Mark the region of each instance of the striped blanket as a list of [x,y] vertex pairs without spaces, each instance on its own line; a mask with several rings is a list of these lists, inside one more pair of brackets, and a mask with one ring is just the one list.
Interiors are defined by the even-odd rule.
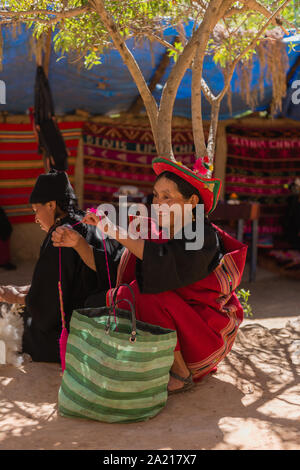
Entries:
[[282,235],[282,222],[287,206],[287,199],[290,195],[290,191],[285,186],[294,181],[295,177],[300,176],[300,142],[299,129],[288,128],[258,128],[235,126],[229,126],[227,132],[228,154],[226,172],[226,197],[233,193],[238,194],[240,200],[255,201],[261,203],[260,234]]
[[[133,185],[146,195],[150,193],[155,177],[151,164],[156,152],[151,131],[148,127],[128,125],[119,125],[113,127],[109,125],[87,122],[83,128],[84,176],[84,208],[113,200],[113,195],[121,185]],[[188,128],[174,128],[172,136],[174,154],[176,159],[191,167],[195,161],[192,130]]]
[[[9,218],[11,223],[21,223],[34,221],[32,210],[28,202],[29,197],[37,177],[44,172],[44,169],[42,156],[37,153],[38,146],[32,128],[31,124],[0,124],[0,204],[4,209]],[[83,122],[63,122],[58,124],[69,152],[69,165],[68,174],[72,184],[74,180],[75,159],[76,159],[78,143],[81,133]]]

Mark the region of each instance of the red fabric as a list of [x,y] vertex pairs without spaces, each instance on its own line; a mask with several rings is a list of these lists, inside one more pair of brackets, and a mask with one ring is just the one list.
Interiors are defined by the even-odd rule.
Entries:
[[[38,149],[38,145],[32,124],[17,124],[5,123],[0,125],[0,158],[1,168],[0,191],[0,201],[1,205],[5,210],[12,224],[34,222],[34,218],[31,207],[28,201],[37,177],[44,172],[44,168],[42,156],[37,153]],[[58,123],[67,147],[69,155],[68,162],[69,166],[68,171],[68,175],[73,185],[74,180],[75,162],[77,153],[78,141],[81,135],[81,131],[83,124],[83,121],[65,122]]]
[[[180,350],[187,365],[192,370],[194,379],[199,379],[208,373],[213,371],[218,363],[227,355],[232,346],[239,327],[243,319],[243,310],[234,292],[240,282],[246,259],[247,247],[218,229],[227,252],[219,266],[208,277],[193,284],[173,291],[168,291],[157,294],[141,294],[135,276],[135,257],[126,251],[120,263],[117,285],[123,283],[129,283],[133,290],[135,295],[136,315],[138,320],[168,328],[176,331],[178,340],[175,350]],[[127,299],[132,300],[130,292],[126,286],[121,286],[118,291],[117,300]],[[109,304],[115,289],[112,289],[106,298]],[[120,302],[120,308],[128,309],[126,302]],[[224,264],[227,273],[222,269]]]
[[[227,151],[226,176],[225,183],[226,199],[232,193],[236,193],[241,201],[260,202],[259,234],[283,235],[283,223],[287,208],[290,191],[287,186],[300,176],[300,146],[299,129],[290,126],[284,127],[254,127],[235,125],[226,127]],[[250,232],[250,225],[248,224],[245,231]]]
[[[149,125],[115,124],[110,126],[103,123],[96,123],[91,121],[85,123],[83,130],[84,176],[84,207],[97,206],[102,202],[108,202],[114,200],[113,194],[118,191],[121,184],[136,185],[143,194],[151,194],[155,174],[152,169],[152,161],[156,154],[156,150],[151,130]],[[195,162],[192,128],[187,127],[172,127],[172,135],[173,149],[175,158],[187,166],[193,166]],[[204,129],[207,134],[208,129]]]

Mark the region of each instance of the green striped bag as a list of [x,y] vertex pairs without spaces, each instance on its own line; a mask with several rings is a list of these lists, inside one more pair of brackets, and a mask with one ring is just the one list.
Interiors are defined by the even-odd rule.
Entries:
[[125,299],[128,303],[132,312],[117,308],[117,303],[113,302],[114,307],[108,307],[81,309],[75,310],[72,315],[66,353],[66,368],[64,372],[58,398],[59,413],[63,416],[85,418],[106,422],[134,422],[146,420],[154,416],[162,410],[166,403],[169,374],[174,358],[174,350],[177,339],[176,332],[136,320],[134,307],[129,300]]

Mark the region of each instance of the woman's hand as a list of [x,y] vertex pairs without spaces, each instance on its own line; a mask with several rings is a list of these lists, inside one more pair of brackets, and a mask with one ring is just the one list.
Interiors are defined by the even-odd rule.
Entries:
[[117,234],[117,232],[121,229],[115,225],[106,215],[103,211],[97,211],[97,214],[88,210],[85,217],[82,220],[82,222],[87,224],[96,226],[103,234],[112,238],[116,238]]
[[76,247],[79,243],[81,238],[82,238],[80,234],[76,231],[69,227],[65,226],[60,226],[56,228],[56,229],[52,234],[52,238],[53,246],[56,247],[67,247],[76,248]]
[[97,216],[96,213],[92,212],[88,210],[87,211],[85,217],[83,218],[81,222],[90,225],[97,226],[100,220],[100,217]]
[[82,220],[82,222],[87,224],[96,226],[98,230],[105,235],[111,238],[117,239],[118,241],[125,240],[129,238],[133,239],[137,239],[139,237],[136,234],[128,232],[120,226],[116,226],[106,215],[103,211],[98,210],[97,214],[92,211],[88,210],[85,216]]

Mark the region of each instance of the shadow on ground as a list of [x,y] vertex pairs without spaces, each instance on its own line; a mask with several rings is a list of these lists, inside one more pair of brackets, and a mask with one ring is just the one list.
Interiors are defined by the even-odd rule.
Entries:
[[8,366],[0,366],[1,399],[0,418],[0,448],[5,449],[85,449],[104,450],[129,449],[300,449],[299,434],[299,366],[291,360],[291,346],[294,339],[299,337],[299,332],[290,328],[285,330],[268,330],[257,323],[242,328],[233,350],[219,367],[217,374],[207,377],[192,391],[170,397],[164,410],[154,418],[146,422],[126,424],[109,424],[86,420],[63,418],[57,414],[57,394],[61,380],[59,366],[54,364],[29,363],[18,369]]
[[[259,268],[256,282],[248,284],[246,271],[241,287],[249,288],[251,292],[250,302],[255,316],[242,327],[232,351],[219,367],[217,374],[207,377],[190,392],[170,397],[164,410],[154,418],[147,422],[132,424],[109,424],[92,421],[64,418],[57,414],[57,395],[61,381],[59,365],[53,364],[28,363],[18,369],[11,366],[0,366],[0,449],[100,449],[104,450],[125,449],[300,449],[299,430],[299,365],[294,346],[300,339],[299,329],[283,328],[288,319],[299,316],[300,293],[299,282],[279,277]],[[0,269],[0,285],[13,283],[20,285],[29,283],[33,267],[32,262],[18,267],[17,272],[6,272]],[[263,321],[266,317],[273,326],[280,317],[281,321],[280,329],[263,327]]]

